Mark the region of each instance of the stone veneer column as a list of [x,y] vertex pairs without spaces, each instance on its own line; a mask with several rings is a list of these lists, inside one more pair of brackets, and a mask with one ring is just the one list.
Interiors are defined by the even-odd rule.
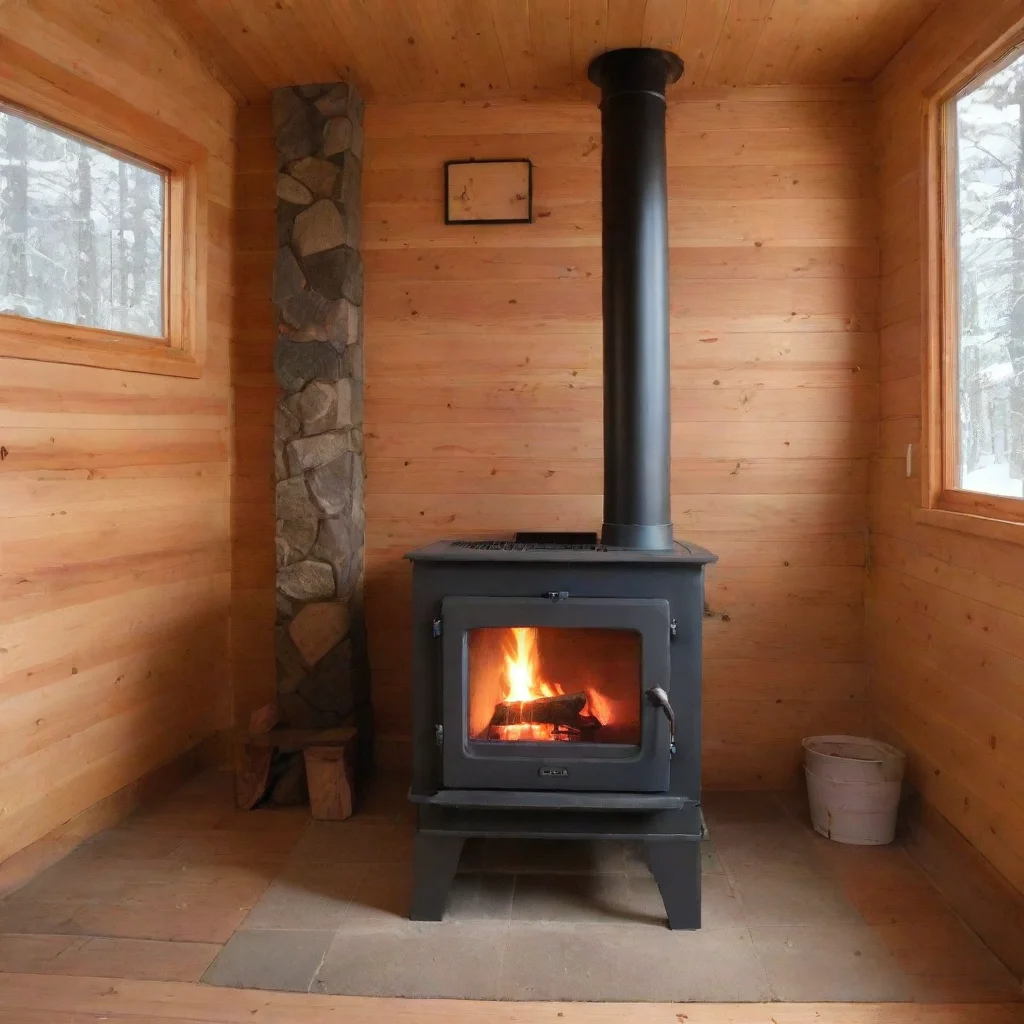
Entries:
[[362,263],[359,251],[363,103],[354,88],[342,83],[280,88],[273,93],[272,111],[277,157],[277,252],[273,289],[278,335],[273,362],[282,393],[277,401],[275,427],[277,598],[276,646],[278,701],[285,721],[292,726],[331,726],[354,718],[368,721],[369,705],[362,603],[363,547],[364,543],[362,401]]

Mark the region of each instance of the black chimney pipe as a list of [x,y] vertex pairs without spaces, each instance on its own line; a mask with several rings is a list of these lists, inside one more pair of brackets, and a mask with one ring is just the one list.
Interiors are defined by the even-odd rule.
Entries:
[[684,65],[674,53],[652,48],[625,48],[605,52],[591,62],[587,76],[601,89],[604,378],[604,500],[603,545],[659,551],[673,547],[670,501],[670,423],[667,186],[665,130],[665,86],[678,80]]

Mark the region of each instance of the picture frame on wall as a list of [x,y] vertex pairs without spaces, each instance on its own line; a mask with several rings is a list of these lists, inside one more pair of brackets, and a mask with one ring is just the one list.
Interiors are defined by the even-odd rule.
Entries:
[[532,223],[532,162],[528,159],[503,159],[499,160],[454,160],[445,162],[445,225],[472,224],[505,224]]

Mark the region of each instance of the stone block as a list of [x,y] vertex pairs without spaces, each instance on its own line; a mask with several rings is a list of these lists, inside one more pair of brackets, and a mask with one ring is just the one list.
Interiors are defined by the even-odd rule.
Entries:
[[278,162],[279,168],[311,154],[315,147],[318,113],[292,89],[279,89],[274,91],[272,99],[272,113]]
[[288,328],[288,339],[297,342],[322,341],[330,342],[336,347],[341,349],[360,338],[362,322],[359,308],[345,298],[327,302],[328,312],[323,322],[310,322],[296,328]]
[[326,516],[341,516],[350,512],[352,505],[354,475],[357,467],[356,455],[349,451],[339,457],[313,470],[308,477],[308,486],[315,502]]
[[301,268],[289,246],[283,246],[278,249],[275,261],[272,290],[272,301],[279,306],[287,300],[304,292],[306,288],[306,280]]
[[339,300],[343,298],[357,305],[362,304],[363,290],[363,270],[362,259],[356,250],[346,244],[333,249],[310,255],[303,260],[305,275],[310,287],[330,299]]
[[[353,385],[351,380],[343,379],[335,383],[335,425],[340,428],[354,425]],[[361,450],[361,437],[359,446]]]
[[286,447],[286,457],[291,474],[296,475],[307,470],[314,470],[336,460],[344,454],[354,451],[354,441],[351,430],[336,430],[311,436],[298,438],[288,443]]
[[307,205],[313,201],[313,194],[308,187],[287,174],[279,173],[276,184],[276,194],[279,199],[298,205]]
[[345,168],[339,168],[335,163],[316,157],[308,157],[289,165],[288,169],[292,177],[296,179],[313,194],[325,198],[340,198],[334,194],[339,190],[339,179],[343,178]]
[[274,472],[276,481],[281,481],[285,479],[289,476],[285,454],[285,443],[275,436],[273,444]]
[[347,117],[337,117],[327,120],[323,130],[323,137],[322,150],[325,156],[329,157],[349,151],[352,147],[352,141],[356,130],[351,119]]
[[360,204],[361,162],[349,151],[335,158],[334,163],[339,170],[332,198],[344,205],[347,210],[358,208]]
[[302,424],[301,419],[291,407],[287,398],[278,401],[275,408],[275,437],[284,442],[290,440],[301,432]]
[[344,602],[318,602],[305,605],[291,622],[288,627],[291,638],[307,666],[313,667],[333,648],[347,636],[350,622],[349,610]]
[[279,200],[277,206],[276,216],[277,242],[279,246],[290,245],[293,227],[295,218],[305,207]]
[[[322,198],[309,207],[304,209],[296,216],[292,230],[292,240],[299,255],[303,258],[344,245],[347,237],[345,224],[340,209],[332,200]],[[306,276],[313,288],[318,287],[311,281],[307,266]]]
[[271,101],[272,127],[275,135],[291,121],[307,112],[307,105],[293,88],[289,87],[272,90]]
[[320,521],[317,539],[311,552],[313,557],[330,563],[336,567],[346,565],[351,557],[353,546],[353,532],[351,520],[347,516],[340,518],[328,518]]
[[306,559],[278,569],[276,580],[278,589],[293,600],[314,601],[330,599],[335,595],[335,581],[332,567],[326,563],[310,559]]
[[318,533],[318,520],[308,518],[278,519],[275,538],[277,565],[278,569],[306,558],[316,541]]
[[275,506],[277,518],[281,520],[316,520],[318,516],[317,508],[313,503],[305,479],[300,475],[280,481],[276,486],[275,493]]
[[294,87],[299,95],[307,99],[312,100],[320,96],[330,89],[332,85],[325,83],[312,83]]
[[336,380],[341,379],[341,358],[335,349],[327,342],[314,342],[296,343],[280,337],[275,347],[274,360],[275,371],[281,387],[287,392],[298,392],[312,379]]
[[316,100],[315,106],[321,115],[326,118],[348,117],[357,122],[361,122],[363,114],[363,102],[357,90],[348,83],[338,83],[333,86]]
[[302,425],[302,431],[306,436],[352,426],[352,387],[350,381],[342,380],[332,384],[320,381],[313,381],[300,393]]
[[362,343],[355,343],[349,345],[345,350],[342,365],[342,377],[351,379],[358,382],[362,382],[364,376],[363,353]]

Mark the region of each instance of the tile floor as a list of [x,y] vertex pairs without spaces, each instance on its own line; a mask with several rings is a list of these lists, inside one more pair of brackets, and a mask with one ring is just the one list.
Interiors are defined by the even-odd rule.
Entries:
[[234,811],[228,775],[208,772],[163,803],[92,839],[0,902],[0,971],[194,981],[218,985],[362,995],[616,1001],[998,1001],[1021,998],[1021,987],[956,917],[901,849],[843,847],[816,836],[802,819],[799,801],[772,794],[708,794],[704,807],[711,835],[703,860],[704,927],[693,933],[667,931],[659,895],[639,852],[628,845],[497,841],[468,843],[444,923],[413,923],[405,918],[410,895],[411,816],[401,780],[381,780],[351,822],[310,822],[307,809]]

